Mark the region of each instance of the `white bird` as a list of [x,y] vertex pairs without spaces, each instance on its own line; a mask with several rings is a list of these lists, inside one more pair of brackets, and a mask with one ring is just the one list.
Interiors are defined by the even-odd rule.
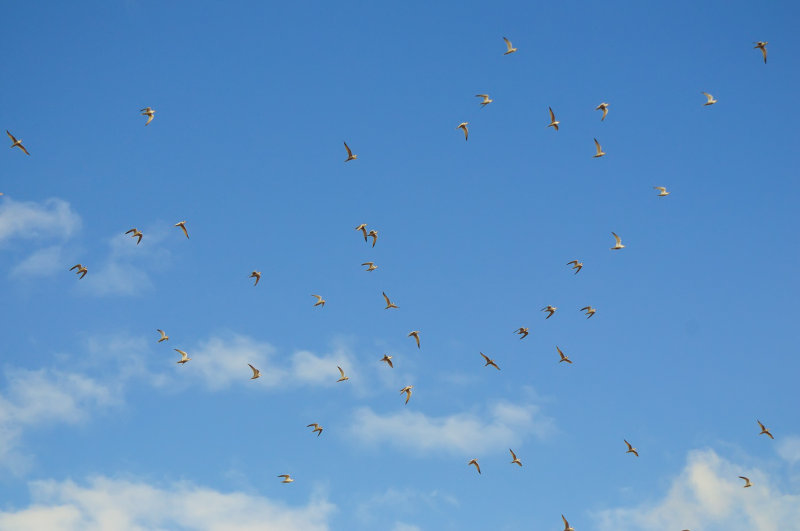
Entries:
[[551,305],[549,305],[544,308],[540,311],[544,311],[549,312],[548,316],[545,318],[548,319],[554,314],[557,309],[558,308]]
[[460,129],[459,128],[463,130],[465,136],[465,140],[468,140],[468,130],[467,126],[470,122],[462,122],[462,123],[458,125],[456,129]]
[[557,345],[557,350],[561,358],[558,363],[565,362],[571,364],[573,363],[561,350]]
[[368,237],[372,237],[373,238],[372,247],[375,247],[378,237],[378,231],[373,229],[372,228],[367,235]]
[[137,245],[142,242],[141,241],[143,236],[143,233],[136,228],[133,228],[125,232],[125,234],[131,234],[131,238],[138,238]]
[[282,474],[284,475],[279,475],[276,477],[283,478],[284,478],[282,482],[283,483],[290,483],[294,481],[294,480],[291,476],[287,474]]
[[145,126],[149,125],[149,124],[154,118],[156,111],[150,107],[147,107],[143,109],[140,109],[141,114],[144,115],[148,116]]
[[763,59],[765,64],[767,63],[767,54],[766,45],[769,43],[766,41],[759,41],[754,43],[756,46],[755,45],[754,49],[757,48],[761,49],[763,55]]
[[361,224],[354,229],[356,230],[361,230],[363,234],[365,242],[367,241],[367,235],[366,224]]
[[385,309],[388,309],[393,308],[398,309],[398,306],[391,302],[389,298],[385,293],[386,292],[382,292],[383,296],[384,300],[385,298],[386,305]]
[[169,335],[168,337],[163,330],[159,329],[157,329],[157,332],[159,332],[161,336],[161,338],[156,342],[160,342],[158,343],[165,341],[169,339]]
[[550,122],[547,127],[552,127],[557,131],[558,131],[560,122],[556,120],[552,108],[548,107],[550,116]]
[[357,159],[357,155],[353,154],[351,150],[346,143],[347,142],[344,142],[344,146],[346,149],[348,156],[345,162]]
[[504,42],[505,41],[507,47],[507,51],[503,55],[507,55],[509,54],[517,51],[517,48],[512,47],[512,44],[510,40],[505,37],[503,37]]
[[576,274],[581,270],[583,266],[583,262],[579,262],[578,260],[573,260],[567,263],[567,265],[573,264],[572,265],[572,269],[574,269]]
[[513,451],[514,450],[509,449],[510,452],[513,460],[509,463],[512,464],[518,464],[521,468],[522,464],[521,462]]
[[660,192],[657,196],[662,197],[669,195],[671,193],[667,191],[665,187],[657,186],[652,187]]
[[349,377],[345,375],[345,373],[341,367],[337,366],[338,371],[339,370],[341,377],[336,381],[339,382],[349,380]]
[[407,404],[411,397],[412,393],[413,385],[408,385],[410,386],[406,386],[400,390],[400,393],[406,393],[407,397],[406,396],[405,404]]
[[498,370],[500,370],[499,366],[491,359],[487,356],[481,352],[480,355],[484,358],[485,362],[486,362],[484,366],[488,366],[490,365],[494,367]]
[[478,463],[476,458],[472,458],[468,463],[468,467],[469,465],[473,465],[475,466],[478,473],[481,474],[480,467]]
[[608,111],[609,104],[604,102],[603,102],[594,109],[597,110],[602,110],[603,114],[601,118],[601,121],[603,121],[607,115]]
[[181,360],[177,361],[176,363],[180,364],[184,364],[189,361],[191,360],[191,359],[186,352],[179,349],[173,349],[180,354],[181,354]]
[[313,305],[316,306],[320,306],[324,307],[326,300],[321,297],[322,296],[312,294],[311,296],[317,298],[317,302]]
[[391,368],[393,368],[392,356],[387,354],[386,353],[380,361],[386,362],[390,367]]
[[256,286],[260,280],[261,276],[261,272],[257,271],[253,271],[248,278],[255,278],[254,286]]
[[602,151],[601,145],[599,143],[595,137],[594,142],[596,145],[596,154],[592,158],[596,158],[604,156],[606,153]]
[[764,434],[768,435],[771,439],[774,439],[773,435],[770,432],[760,421],[761,420],[757,420],[758,423],[761,428],[761,432],[758,434]]
[[79,279],[81,279],[85,277],[88,272],[87,268],[81,264],[76,264],[76,265],[70,268],[70,271],[77,269],[76,274],[76,275],[80,275]]
[[612,232],[612,234],[614,237],[616,242],[614,247],[610,248],[612,250],[617,250],[621,249],[625,247],[622,243],[621,245],[621,240],[619,236],[616,233]]
[[312,423],[312,424],[307,425],[307,427],[313,427],[312,432],[312,433],[317,432],[317,436],[319,437],[323,431],[323,427],[316,423]]
[[188,232],[186,226],[186,220],[179,222],[174,225],[176,227],[180,227],[187,238],[188,240],[189,238]]
[[488,94],[479,94],[475,96],[483,98],[483,102],[480,102],[482,108],[489,104],[493,102],[492,98],[491,100]]
[[583,308],[582,307],[580,311],[585,311],[586,313],[587,319],[592,317],[596,312],[596,309],[595,309],[590,306],[587,306]]
[[519,334],[520,335],[520,339],[524,339],[529,333],[528,332],[529,328],[525,327],[521,327],[514,331],[515,334]]
[[741,476],[737,476],[741,479],[745,480],[745,484],[743,487],[743,488],[747,488],[752,486],[752,484],[748,477]]
[[625,444],[627,445],[628,449],[626,452],[627,453],[633,453],[637,458],[639,455],[637,449],[633,447],[632,446],[627,440],[624,440]]
[[564,531],[575,531],[574,528],[570,527],[568,522],[562,513],[562,519],[564,523],[565,527]]
[[418,348],[422,348],[420,346],[420,342],[419,331],[413,331],[409,333],[408,336],[409,337],[413,336],[416,340],[416,341]]
[[706,106],[711,105],[717,102],[717,100],[710,94],[705,92],[701,92],[707,97],[707,102],[703,105]]
[[252,375],[251,379],[256,379],[260,377],[261,375],[260,371],[250,364],[247,365],[251,368],[252,372],[253,370],[253,377]]
[[377,269],[379,267],[372,262],[361,263],[362,266],[367,266],[369,267],[365,270],[368,271],[373,271]]
[[11,148],[18,147],[27,155],[31,156],[30,155],[26,148],[22,145],[22,140],[20,139],[15,138],[7,129],[6,132],[9,137],[12,141],[13,142]]

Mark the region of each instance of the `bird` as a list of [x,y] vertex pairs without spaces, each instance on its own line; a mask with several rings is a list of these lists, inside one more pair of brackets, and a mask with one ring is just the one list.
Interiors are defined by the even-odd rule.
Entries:
[[15,147],[19,147],[26,155],[30,156],[30,154],[27,150],[23,145],[22,140],[15,138],[7,129],[6,132],[9,137],[12,141],[12,146],[9,146],[13,149]]
[[411,397],[412,393],[413,385],[409,385],[407,386],[406,386],[400,390],[400,393],[406,393],[406,397],[405,404],[407,404]]
[[391,302],[387,295],[383,291],[382,293],[384,298],[386,302],[386,306],[385,309],[395,308],[397,310],[398,306]]
[[477,94],[476,97],[480,97],[484,99],[481,103],[480,101],[481,108],[485,107],[487,105],[493,102],[492,98],[491,100],[488,94]]
[[521,327],[514,331],[514,333],[521,335],[520,339],[524,339],[528,334],[528,332],[529,328],[523,327]]
[[552,108],[548,107],[550,116],[550,120],[551,120],[547,127],[551,127],[551,126],[557,131],[558,131],[560,122],[556,120]]
[[752,484],[748,477],[741,476],[737,476],[741,479],[745,480],[745,484],[743,487],[743,488],[747,488],[752,486]]
[[710,94],[705,92],[701,92],[707,97],[707,102],[703,105],[706,106],[711,105],[717,102],[717,100]]
[[595,309],[590,306],[587,306],[583,308],[579,311],[585,311],[586,313],[587,319],[592,317],[596,312],[596,309]]
[[514,450],[509,449],[510,452],[513,460],[509,463],[512,464],[518,464],[521,468],[522,464],[521,461],[519,459],[513,451]]
[[361,224],[354,229],[356,230],[361,230],[363,234],[365,242],[367,241],[367,235],[366,224]]
[[551,305],[549,305],[544,308],[540,311],[545,311],[549,312],[548,316],[545,318],[548,319],[554,314],[557,309],[558,308]]
[[317,432],[317,436],[319,437],[323,431],[323,427],[316,423],[312,423],[312,424],[307,425],[307,427],[313,427],[312,433]]
[[633,453],[637,458],[639,455],[637,449],[633,447],[632,446],[627,440],[624,440],[625,444],[627,445],[628,449],[626,452],[627,453]]
[[138,238],[137,245],[142,242],[141,241],[143,236],[143,233],[136,228],[133,228],[125,232],[125,234],[128,234],[132,233],[130,238]]
[[187,232],[186,224],[185,226],[186,222],[185,220],[179,222],[174,225],[176,227],[180,227],[183,231],[187,239],[189,239],[188,230]]
[[601,145],[599,143],[595,137],[594,141],[596,145],[596,154],[592,157],[595,158],[601,157],[605,155],[606,155],[606,153],[602,151]]
[[374,230],[370,230],[368,234],[366,235],[373,238],[372,247],[374,248],[378,238],[378,231]]
[[652,187],[657,190],[659,190],[660,193],[658,195],[659,197],[663,197],[668,195],[671,193],[667,191],[665,187],[657,186]]
[[362,266],[367,266],[369,267],[365,270],[368,271],[373,271],[377,269],[379,267],[372,262],[361,263]]
[[155,113],[156,111],[150,107],[147,107],[143,109],[140,109],[141,114],[144,115],[148,116],[148,118],[145,124],[145,126],[149,125],[149,124],[154,118]]
[[290,483],[294,481],[294,480],[290,475],[286,474],[281,474],[283,475],[279,475],[276,477],[283,478],[284,478],[282,482],[283,483]]
[[468,130],[467,126],[470,122],[463,122],[458,125],[456,129],[462,129],[464,133],[465,137],[465,141],[468,140]]
[[88,271],[86,267],[81,264],[77,264],[71,268],[70,267],[70,271],[71,271],[77,268],[76,275],[80,275],[80,279],[84,278]]
[[478,473],[481,474],[480,467],[478,463],[476,458],[472,458],[468,463],[468,467],[470,465],[474,465],[476,468]]
[[766,41],[759,41],[753,43],[757,45],[753,49],[757,48],[761,49],[763,56],[764,62],[766,65],[767,61],[767,54],[766,45],[769,43]]
[[191,360],[191,359],[186,352],[179,349],[173,349],[180,354],[181,354],[181,360],[177,361],[176,363],[180,364],[184,364],[189,361]]
[[322,296],[312,294],[311,296],[315,297],[317,298],[317,302],[313,305],[315,306],[319,306],[320,304],[323,308],[325,306],[326,300],[321,297]]
[[620,237],[613,232],[612,233],[613,237],[614,236],[616,242],[614,247],[610,248],[612,250],[617,250],[621,249],[625,247],[621,242],[621,241]]
[[560,355],[561,359],[560,358],[559,363],[564,362],[571,364],[573,363],[561,350],[557,345],[557,350]]
[[487,356],[481,352],[480,355],[484,358],[485,362],[486,362],[484,366],[488,366],[490,365],[494,367],[498,370],[500,370],[499,366],[491,359]]
[[575,531],[574,528],[570,527],[568,522],[562,513],[562,519],[564,523],[565,527],[564,531]]
[[758,423],[761,428],[761,432],[758,434],[764,434],[769,435],[770,439],[774,439],[773,435],[770,432],[760,421],[761,420],[757,420]]
[[159,332],[161,336],[160,338],[157,342],[159,343],[165,341],[169,339],[169,335],[168,337],[163,330],[159,329],[157,329],[157,332]]
[[573,260],[567,263],[567,265],[573,264],[571,265],[573,265],[572,269],[574,269],[576,274],[582,269],[583,265],[583,263],[578,261],[579,260]]
[[420,342],[419,331],[413,331],[409,333],[408,336],[409,337],[413,336],[416,340],[416,341],[418,348],[422,348],[420,346]]
[[517,48],[512,47],[512,44],[510,40],[505,37],[503,37],[504,42],[505,41],[507,47],[507,51],[503,55],[507,55],[509,54],[517,51]]
[[337,367],[341,375],[341,377],[336,381],[339,382],[349,380],[349,377],[345,375],[345,374],[342,368],[338,366]]
[[381,360],[379,360],[385,362],[391,367],[389,368],[393,368],[392,356],[390,355],[385,354]]
[[608,113],[608,109],[609,105],[608,103],[603,102],[596,107],[595,110],[602,110],[603,112],[603,116],[602,114],[601,121],[603,121],[604,120]]
[[252,365],[248,363],[248,365],[251,369],[253,371],[253,375],[250,380],[259,378],[261,375],[260,371],[257,369]]
[[353,154],[351,150],[346,143],[347,142],[344,142],[344,146],[347,152],[348,156],[345,162],[357,159],[357,155]]
[[255,278],[254,286],[256,286],[258,283],[261,277],[261,272],[255,271],[253,271],[248,278]]

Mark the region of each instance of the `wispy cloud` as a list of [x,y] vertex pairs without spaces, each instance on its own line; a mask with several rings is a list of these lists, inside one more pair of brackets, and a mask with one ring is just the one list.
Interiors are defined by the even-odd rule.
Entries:
[[13,239],[38,239],[49,238],[68,239],[81,228],[81,219],[72,209],[69,203],[63,200],[55,198],[48,199],[41,202],[18,202],[6,197],[0,203],[0,244]]
[[793,465],[800,463],[800,437],[796,436],[782,436],[777,444],[777,451],[780,457]]

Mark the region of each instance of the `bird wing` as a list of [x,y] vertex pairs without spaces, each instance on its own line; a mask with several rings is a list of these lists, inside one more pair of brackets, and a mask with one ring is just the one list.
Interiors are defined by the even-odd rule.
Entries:
[[624,440],[624,441],[627,446],[629,450],[633,450],[633,448],[631,444],[626,440]]
[[[83,266],[80,264],[76,264],[76,265],[70,268],[70,272],[71,271],[77,268],[81,268]],[[762,427],[763,429],[763,426]]]
[[510,41],[505,37],[503,37],[503,39],[505,42],[507,46],[507,49],[510,51],[512,48],[513,47],[511,41]]
[[253,372],[254,376],[255,376],[260,372],[255,367],[248,363],[248,365],[251,369]]
[[19,148],[27,155],[30,156],[30,154],[27,150],[22,144],[18,144]]
[[318,300],[319,303],[322,299],[322,297],[321,296],[312,294],[311,296],[316,297]]
[[9,137],[12,141],[14,143],[18,142],[17,141],[17,140],[7,129],[6,132]]
[[486,99],[490,96],[487,94],[477,94],[476,97],[480,97]]
[[621,240],[620,237],[613,232],[612,233],[616,241],[616,244],[619,245],[621,244]]
[[153,114],[148,114],[148,118],[145,124],[147,126],[153,120],[154,116]]
[[342,368],[337,366],[338,369],[342,377],[346,376],[345,375],[344,370],[343,372]]
[[370,266],[375,264],[372,262],[365,262],[367,263],[363,263],[360,265],[365,266],[363,265]]
[[163,330],[159,329],[156,330],[162,335],[160,336],[165,337],[166,335]]
[[578,264],[578,260],[573,260],[569,262],[568,261],[567,265],[572,264],[578,265],[576,264]]
[[391,303],[388,297],[385,293],[386,292],[382,292],[382,293],[387,305],[387,307],[391,305]]
[[391,368],[393,368],[393,364],[391,360],[387,358],[386,361]]
[[666,192],[666,188],[664,187],[656,186],[653,188],[662,192]]
[[344,147],[345,147],[348,154],[348,157],[350,157],[352,156],[352,152],[346,143],[345,141],[344,143]]
[[602,108],[603,112],[603,116],[601,117],[601,121],[603,121],[605,117],[606,117],[608,112],[608,108],[606,107],[604,107]]
[[596,145],[596,149],[598,154],[602,152],[601,147],[599,143],[595,137],[594,142]]
[[570,527],[569,526],[568,522],[562,513],[562,519],[565,525],[565,529]]
[[765,64],[766,64],[767,60],[767,51],[765,45],[763,46],[759,46],[762,52]]
[[516,460],[517,458],[517,457],[513,451],[514,450],[509,449],[509,450],[511,454],[513,459]]
[[744,480],[748,483],[750,483],[750,481],[747,477],[741,476],[739,476],[739,478]]
[[552,110],[552,108],[548,107],[551,120],[551,122],[555,122],[555,118],[554,113]]
[[460,127],[464,132],[465,136],[465,140],[468,140],[468,130],[467,126],[462,124],[463,125],[459,125],[459,129]]
[[481,352],[480,355],[484,358],[487,363],[491,362],[491,359],[487,356]]
[[712,101],[713,97],[711,94],[704,92],[701,93],[703,94],[707,97],[707,101],[710,102]]

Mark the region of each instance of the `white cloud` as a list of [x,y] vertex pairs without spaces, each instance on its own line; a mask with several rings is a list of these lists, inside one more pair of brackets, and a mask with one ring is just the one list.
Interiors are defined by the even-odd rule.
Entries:
[[553,421],[541,413],[539,407],[533,404],[518,405],[503,401],[493,404],[485,414],[459,413],[447,416],[434,417],[409,409],[382,416],[365,407],[356,410],[350,432],[357,440],[370,445],[382,444],[391,445],[403,450],[413,452],[445,451],[471,455],[499,446],[519,445],[529,434],[542,439],[554,430]]
[[397,517],[418,516],[421,507],[425,507],[429,511],[446,513],[459,506],[458,500],[451,495],[435,490],[426,491],[409,488],[401,488],[389,487],[386,491],[374,495],[359,502],[354,513],[365,528],[380,529],[385,529],[389,527],[385,521],[394,522],[393,529],[398,531],[420,529],[416,525],[408,524],[396,519]]
[[68,261],[65,255],[63,245],[52,245],[54,246],[45,247],[35,251],[15,266],[11,272],[11,276],[48,276],[54,274],[59,271],[64,271]]
[[55,198],[48,199],[40,203],[32,202],[18,202],[6,197],[0,204],[0,243],[16,238],[23,239],[58,238],[67,239],[73,235],[81,226],[81,219],[71,208],[68,202]]
[[143,483],[100,477],[88,479],[88,484],[83,486],[70,481],[57,482],[52,480],[30,482],[32,504],[25,508],[0,512],[0,529],[11,531],[145,531],[188,529],[215,531],[285,531],[323,531],[329,529],[328,520],[337,507],[321,496],[313,496],[304,506],[294,507],[260,496],[238,492],[225,493],[186,482],[176,483],[163,488]]
[[796,436],[783,436],[777,443],[777,451],[780,457],[787,461],[792,465],[800,463],[800,437]]
[[[635,507],[604,510],[597,514],[599,529],[619,531],[662,531],[666,529],[703,529],[707,531],[729,531],[733,529],[746,529],[754,531],[773,531],[779,529],[800,529],[800,493],[783,493],[771,478],[763,471],[746,466],[735,464],[719,456],[712,449],[693,451],[689,453],[686,467],[673,481],[666,495],[660,500]],[[745,490],[738,476],[748,476],[754,486]]]

